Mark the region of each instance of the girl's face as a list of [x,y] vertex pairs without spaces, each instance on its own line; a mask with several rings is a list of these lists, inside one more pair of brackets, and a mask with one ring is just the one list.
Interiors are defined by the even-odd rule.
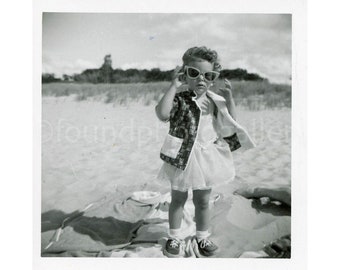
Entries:
[[209,88],[212,84],[212,82],[210,82],[205,79],[203,74],[206,72],[213,71],[213,64],[205,60],[201,60],[203,61],[196,61],[190,62],[187,66],[193,67],[199,70],[201,74],[196,78],[195,79],[189,78],[186,74],[185,78],[188,85],[189,90],[195,90],[196,94],[199,96],[208,90]]

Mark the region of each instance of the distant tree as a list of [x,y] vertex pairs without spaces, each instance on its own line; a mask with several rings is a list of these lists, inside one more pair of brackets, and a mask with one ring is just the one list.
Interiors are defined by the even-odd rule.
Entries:
[[220,78],[227,78],[233,80],[244,80],[261,81],[265,79],[263,78],[257,74],[253,73],[248,73],[247,70],[238,68],[239,69],[233,69],[231,70],[225,69],[220,72]]
[[245,77],[244,79],[246,80],[253,81],[263,81],[264,79],[260,76],[258,74],[252,73],[248,73]]
[[62,80],[65,81],[73,81],[73,76],[65,74],[62,75]]
[[146,73],[146,80],[149,81],[164,81],[171,80],[171,77],[172,71],[162,71],[158,68],[154,68],[152,69]]
[[122,83],[124,80],[124,71],[121,69],[114,69],[112,73],[112,82],[115,83]]
[[111,83],[113,78],[113,73],[112,64],[111,55],[105,55],[103,64],[99,70],[100,70],[98,81],[104,83]]
[[55,78],[55,74],[51,73],[43,73],[42,76],[42,83],[46,83],[57,82],[61,80],[59,78]]

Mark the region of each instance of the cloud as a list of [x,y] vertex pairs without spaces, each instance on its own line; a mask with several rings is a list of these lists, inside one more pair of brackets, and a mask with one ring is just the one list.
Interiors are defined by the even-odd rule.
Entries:
[[[186,49],[192,46],[198,46],[205,45],[210,48],[214,49],[219,53],[223,68],[244,68],[251,72],[255,72],[274,81],[286,81],[291,75],[291,15],[241,14],[179,14],[172,17],[165,17],[160,23],[152,25],[147,29],[152,32],[159,33],[159,39],[174,40],[173,46],[170,46],[165,43],[162,52],[157,54],[156,58],[160,60],[169,61],[177,61],[181,64],[181,58]],[[162,33],[167,35],[162,37]]]
[[268,56],[256,55],[250,55],[243,58],[230,61],[228,68],[232,69],[239,68],[247,69],[248,72],[252,73],[256,73],[263,77],[268,79],[273,82],[280,83],[290,83],[291,71],[291,62],[290,58],[285,58]]
[[[87,68],[98,68],[102,63],[102,57],[107,53],[112,53],[113,59],[113,68],[135,68],[144,69],[159,68],[163,70],[173,69],[177,65],[181,65],[181,57],[187,49],[193,46],[200,46],[204,45],[215,50],[219,53],[223,68],[244,68],[251,72],[255,72],[272,80],[284,80],[291,76],[291,49],[292,35],[291,15],[277,14],[189,14],[171,13],[165,14],[155,13],[141,14],[98,14],[86,15],[82,14],[77,17],[67,15],[73,17],[74,30],[76,25],[86,25],[88,31],[84,32],[84,27],[79,27],[71,33],[63,23],[63,16],[59,21],[52,24],[46,24],[46,35],[51,32],[46,39],[44,50],[47,56],[54,56],[54,58],[43,57],[43,70],[57,74],[70,73],[78,73]],[[64,45],[70,44],[73,46],[55,46],[61,40],[67,40]],[[84,44],[89,44],[85,49]],[[60,30],[55,34],[56,29]],[[91,35],[86,34],[89,31]]]
[[95,64],[89,61],[82,59],[76,59],[75,61],[71,61],[61,60],[47,55],[43,55],[42,69],[43,73],[54,73],[56,77],[62,77],[63,74],[74,75],[72,74],[80,73],[86,69],[93,68],[98,68],[98,65]]
[[143,62],[136,62],[126,63],[121,66],[121,68],[125,70],[126,69],[149,69],[158,68],[163,71],[170,70],[174,69],[176,65],[175,65],[174,61],[145,61]]

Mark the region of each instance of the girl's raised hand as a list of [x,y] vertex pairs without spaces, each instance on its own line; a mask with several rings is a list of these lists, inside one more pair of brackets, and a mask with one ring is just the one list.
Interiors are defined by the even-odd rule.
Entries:
[[181,81],[180,83],[179,76],[184,74],[185,73],[181,72],[181,68],[180,66],[176,66],[176,68],[174,70],[172,77],[172,84],[176,86],[176,88],[180,87],[182,84],[182,83]]
[[232,98],[232,87],[230,82],[228,81],[230,80],[224,79],[224,81],[225,87],[223,88],[219,88],[217,92],[217,94],[218,94],[225,98],[227,102],[230,102]]
[[234,100],[232,94],[232,88],[230,83],[226,78],[224,81],[225,86],[224,88],[220,88],[217,92],[217,94],[221,95],[226,101],[226,105],[229,112],[231,116],[235,121],[236,117],[236,109]]

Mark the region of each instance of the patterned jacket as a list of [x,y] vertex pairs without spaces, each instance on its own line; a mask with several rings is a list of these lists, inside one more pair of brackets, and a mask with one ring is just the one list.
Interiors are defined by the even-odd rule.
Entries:
[[[191,151],[195,143],[197,133],[200,120],[201,111],[196,102],[196,93],[193,91],[185,91],[176,94],[173,103],[173,108],[171,109],[169,121],[170,125],[169,131],[166,137],[160,153],[160,158],[164,161],[180,169],[185,170],[187,164],[190,158]],[[231,151],[236,150],[240,148],[247,149],[255,147],[254,143],[249,136],[246,130],[237,123],[230,115],[226,106],[225,99],[209,90],[207,92],[207,97],[211,99],[215,105],[213,124],[219,138],[215,143],[219,140],[223,140],[227,142]]]

